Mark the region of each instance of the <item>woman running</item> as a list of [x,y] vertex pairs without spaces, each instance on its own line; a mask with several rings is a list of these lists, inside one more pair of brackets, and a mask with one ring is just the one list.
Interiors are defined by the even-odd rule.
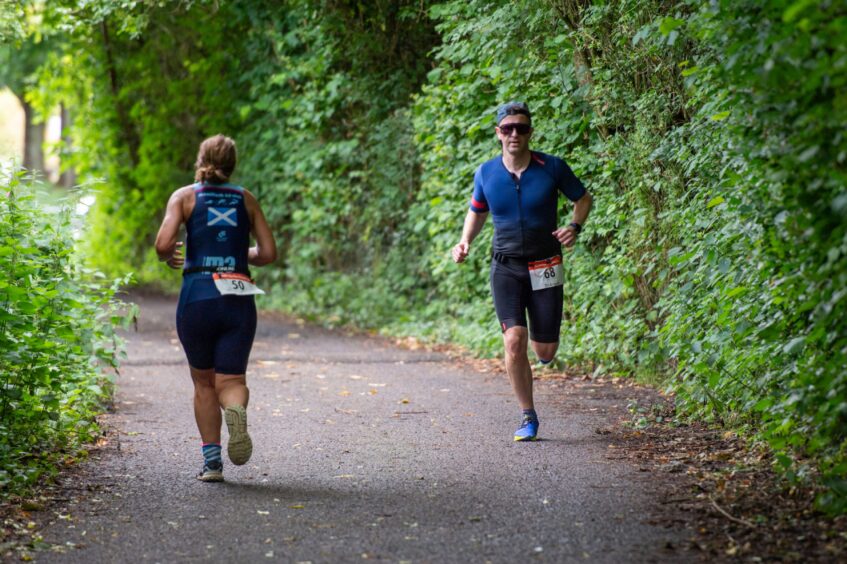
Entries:
[[[229,433],[228,456],[234,465],[246,464],[252,453],[252,442],[247,431],[246,408],[249,397],[245,374],[258,320],[253,295],[264,293],[251,282],[248,265],[263,266],[276,260],[276,247],[273,235],[255,197],[247,189],[227,183],[237,164],[235,141],[221,134],[202,141],[195,166],[195,184],[177,189],[170,197],[155,245],[159,258],[175,269],[183,268],[183,281],[176,314],[177,331],[188,360],[194,385],[194,413],[202,441],[203,467],[197,479],[212,482],[223,481],[221,451],[222,409]],[[183,257],[182,242],[176,240],[182,223],[186,225],[187,257]],[[251,233],[257,243],[250,248]]]

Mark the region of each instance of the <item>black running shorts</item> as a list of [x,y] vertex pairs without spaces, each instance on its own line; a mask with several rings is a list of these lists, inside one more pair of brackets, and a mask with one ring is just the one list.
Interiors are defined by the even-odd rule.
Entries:
[[252,296],[241,296],[227,295],[211,299],[207,299],[191,302],[179,308],[177,312],[177,332],[191,367],[203,370],[214,368],[217,374],[240,375],[245,374],[257,326],[257,316],[255,302]]
[[533,292],[526,260],[507,258],[500,260],[492,259],[490,277],[493,299],[497,316],[503,331],[515,326],[527,327],[527,313],[529,318],[530,339],[542,343],[558,343],[563,309],[563,285]]

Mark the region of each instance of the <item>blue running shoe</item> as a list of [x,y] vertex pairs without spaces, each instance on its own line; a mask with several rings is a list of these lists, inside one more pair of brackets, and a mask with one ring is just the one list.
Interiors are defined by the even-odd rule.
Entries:
[[537,440],[537,436],[539,425],[539,421],[525,416],[520,427],[515,432],[514,437],[514,441],[518,442],[527,441],[533,441]]

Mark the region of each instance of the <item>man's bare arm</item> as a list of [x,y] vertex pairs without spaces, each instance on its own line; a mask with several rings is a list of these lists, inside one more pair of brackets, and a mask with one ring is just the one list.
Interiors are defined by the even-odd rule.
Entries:
[[488,216],[488,212],[479,213],[469,210],[465,219],[461,239],[459,243],[452,248],[452,255],[454,262],[459,263],[463,262],[467,256],[470,250],[470,246],[481,230]]
[[[575,202],[573,218],[573,222],[582,226],[587,219],[593,204],[593,196],[587,191],[580,199]],[[576,240],[577,233],[575,228],[569,225],[556,230],[552,233],[564,247],[572,247]]]

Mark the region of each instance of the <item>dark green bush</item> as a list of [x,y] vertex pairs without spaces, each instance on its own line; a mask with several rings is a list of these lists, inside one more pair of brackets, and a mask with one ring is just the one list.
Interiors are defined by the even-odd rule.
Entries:
[[52,212],[44,211],[37,205],[31,188],[23,182],[20,174],[10,177],[0,177],[0,370],[0,493],[21,492],[45,472],[54,472],[57,460],[66,455],[74,455],[82,445],[98,436],[96,418],[109,398],[121,345],[112,329],[120,318],[114,297],[117,286],[127,279],[106,286],[94,272],[84,269],[75,255],[71,211],[67,208]]

